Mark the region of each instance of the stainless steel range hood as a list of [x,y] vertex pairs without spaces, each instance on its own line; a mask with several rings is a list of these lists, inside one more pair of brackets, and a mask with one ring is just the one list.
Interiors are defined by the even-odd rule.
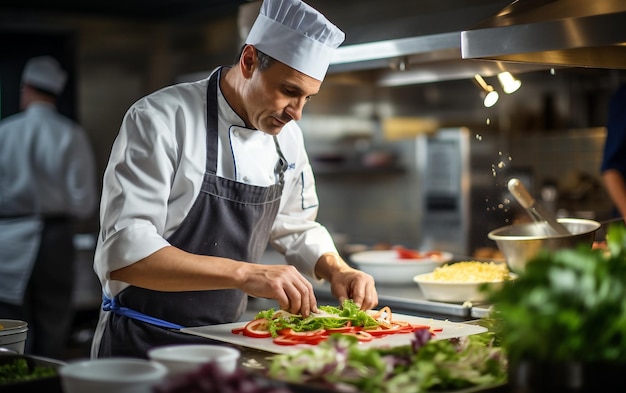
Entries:
[[[418,2],[393,2],[381,8],[378,0],[345,0],[331,3],[319,1],[346,31],[347,42],[336,50],[328,71],[325,83],[354,84],[367,84],[381,86],[396,86],[465,79],[473,80],[476,73],[491,78],[504,70],[517,74],[552,68],[543,64],[496,62],[489,60],[463,59],[461,53],[462,32],[486,19],[509,4],[511,0],[426,0]],[[354,10],[376,9],[376,18],[366,18]]]
[[461,56],[461,31],[387,40],[344,46],[337,49],[331,62],[326,80],[338,83],[351,84],[368,83],[381,86],[395,86],[463,79],[472,79],[474,75],[493,76],[503,71],[508,71],[515,74],[545,69],[545,65],[529,64],[518,64],[476,60],[463,60]]
[[505,62],[543,64],[547,65],[621,69],[626,68],[626,0],[517,0],[493,16],[468,30],[462,32],[461,37],[462,59],[483,59]]

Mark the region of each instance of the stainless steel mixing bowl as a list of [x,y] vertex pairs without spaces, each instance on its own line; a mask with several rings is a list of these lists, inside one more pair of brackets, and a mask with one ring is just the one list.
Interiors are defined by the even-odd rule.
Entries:
[[499,249],[503,254],[510,269],[517,274],[523,272],[526,263],[542,249],[555,250],[567,248],[575,248],[581,244],[587,245],[591,248],[595,239],[595,235],[601,224],[594,220],[570,218],[563,218],[556,220],[567,228],[571,235],[547,235],[549,229],[547,223],[526,223],[510,225],[496,229],[488,233],[488,237],[496,242]]

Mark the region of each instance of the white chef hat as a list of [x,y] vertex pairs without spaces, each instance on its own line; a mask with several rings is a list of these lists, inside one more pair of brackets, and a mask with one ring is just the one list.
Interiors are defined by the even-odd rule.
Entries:
[[264,0],[260,12],[247,37],[246,44],[252,44],[261,51],[279,61],[317,80],[322,81],[327,71],[333,52],[345,39],[345,34],[318,11],[300,0]]
[[41,56],[32,58],[26,63],[22,76],[22,83],[53,93],[57,95],[62,92],[65,85],[67,75],[58,62],[53,58],[49,56]]

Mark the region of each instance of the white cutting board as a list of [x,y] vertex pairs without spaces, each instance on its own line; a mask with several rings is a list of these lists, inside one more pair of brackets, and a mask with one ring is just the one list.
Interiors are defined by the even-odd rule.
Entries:
[[[237,322],[226,324],[214,325],[185,328],[181,329],[182,332],[232,344],[274,353],[288,353],[306,348],[311,348],[312,345],[304,344],[300,344],[292,346],[286,346],[274,344],[271,338],[254,338],[232,333],[231,329],[244,326],[247,322]],[[434,334],[433,340],[438,340],[471,335],[488,331],[485,327],[470,324],[453,322],[428,318],[418,317],[393,313],[393,320],[406,321],[414,324],[427,325],[434,329],[442,328],[443,330]],[[374,338],[371,342],[361,342],[360,344],[363,348],[382,347],[394,347],[410,344],[414,336],[414,333],[406,333]]]

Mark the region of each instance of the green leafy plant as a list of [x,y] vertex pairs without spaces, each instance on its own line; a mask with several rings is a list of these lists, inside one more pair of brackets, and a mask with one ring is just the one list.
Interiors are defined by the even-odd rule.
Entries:
[[543,250],[530,261],[517,280],[508,282],[497,290],[487,291],[489,300],[494,304],[491,317],[495,320],[494,329],[508,355],[510,362],[535,361],[550,363],[569,362],[626,363],[626,228],[622,225],[613,224],[609,229],[606,237],[608,250],[592,249],[585,247],[552,251]]

